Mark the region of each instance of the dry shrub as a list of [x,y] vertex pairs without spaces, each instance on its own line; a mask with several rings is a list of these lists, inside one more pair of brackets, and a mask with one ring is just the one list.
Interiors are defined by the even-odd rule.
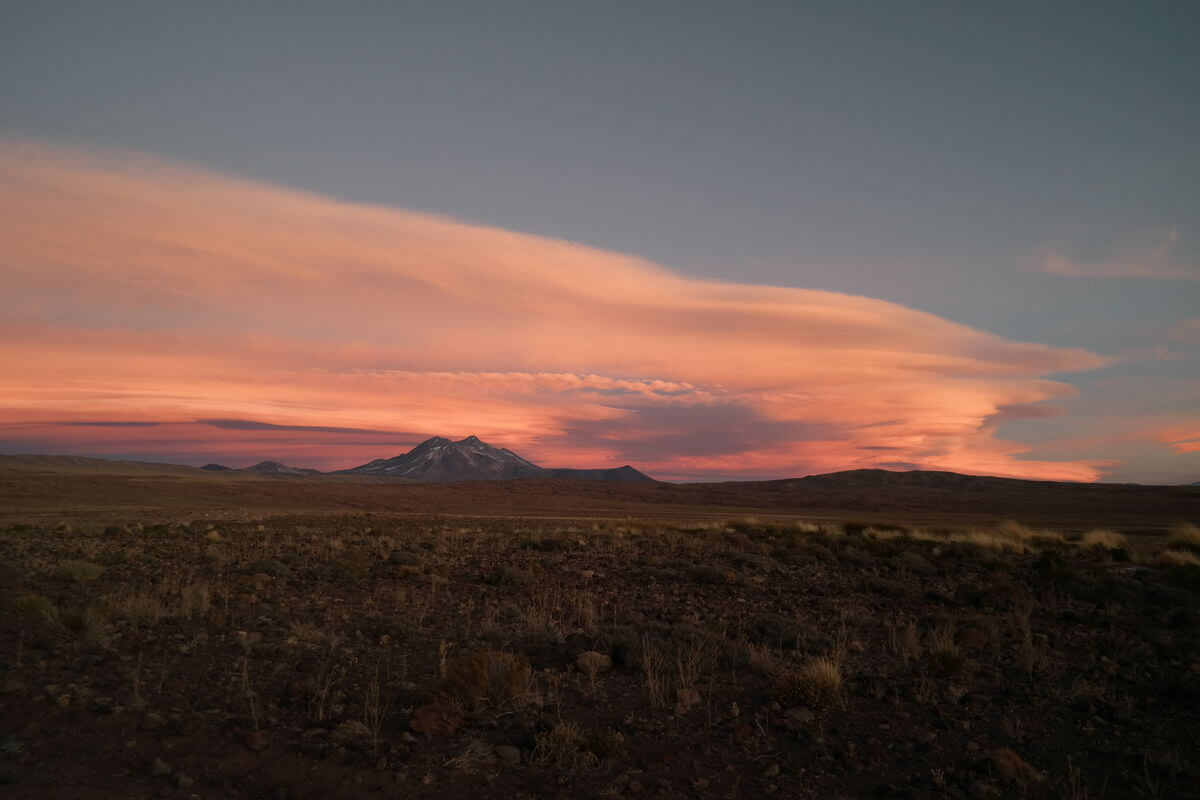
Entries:
[[956,673],[964,662],[964,654],[955,639],[955,631],[952,625],[943,625],[931,632],[927,640],[930,661],[933,666],[944,674],[948,675]]
[[598,767],[604,758],[621,753],[625,748],[625,740],[623,735],[612,730],[592,731],[585,729],[574,723],[560,722],[552,730],[536,735],[533,757],[535,763],[569,769],[588,769]]
[[696,636],[688,640],[680,641],[651,641],[647,636],[642,639],[638,662],[644,673],[644,687],[651,702],[655,707],[666,707],[674,702],[677,690],[693,688],[703,674],[709,671],[716,662],[718,651],[717,642],[706,636]]
[[514,709],[537,702],[539,698],[536,683],[528,663],[520,656],[508,652],[486,650],[469,653],[447,662],[443,677],[436,683],[433,694],[442,702],[471,711],[487,708],[498,709]]
[[97,564],[82,560],[67,560],[59,564],[59,573],[64,577],[74,582],[92,581],[104,572],[104,568]]
[[90,607],[76,610],[66,610],[52,607],[50,612],[43,617],[53,634],[65,641],[87,645],[103,643],[108,638],[109,627],[107,618],[99,611]]
[[202,583],[192,583],[184,586],[180,589],[179,604],[179,615],[185,618],[202,617],[208,613],[211,603],[211,593],[209,587]]
[[44,620],[55,611],[54,604],[46,597],[35,594],[25,594],[14,598],[11,604],[14,611],[21,616],[42,620]]
[[1200,554],[1200,526],[1188,523],[1180,523],[1173,528],[1167,543],[1167,548]]
[[1200,566],[1200,556],[1193,552],[1178,550],[1168,550],[1159,554],[1157,558],[1157,563],[1166,566],[1182,567],[1195,566]]
[[472,737],[468,742],[463,752],[456,756],[447,760],[446,765],[466,773],[475,773],[483,771],[495,765],[497,759],[491,746],[481,739]]
[[841,705],[844,679],[841,664],[833,658],[820,657],[810,659],[799,668],[788,668],[779,672],[774,678],[775,690],[782,704],[788,705],[803,703],[816,708],[826,708]]
[[897,620],[888,625],[888,643],[894,654],[904,662],[918,658],[922,651],[918,629],[912,621]]
[[1083,547],[1098,547],[1110,550],[1127,548],[1127,543],[1125,537],[1115,531],[1099,529],[1086,532],[1081,538],[1080,542]]
[[161,596],[151,593],[142,592],[123,595],[112,602],[112,610],[137,622],[144,625],[152,625],[158,623],[168,612]]

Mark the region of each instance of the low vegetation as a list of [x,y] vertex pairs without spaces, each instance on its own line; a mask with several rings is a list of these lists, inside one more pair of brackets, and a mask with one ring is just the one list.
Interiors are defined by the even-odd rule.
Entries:
[[283,798],[521,796],[1068,798],[1196,796],[1200,754],[1200,529],[1188,523],[1157,532],[1107,528],[1049,531],[1012,522],[971,528],[743,517],[730,520],[464,517],[348,513],[242,519],[155,519],[9,525],[0,536],[0,647],[4,708],[0,770],[5,797],[256,796]]

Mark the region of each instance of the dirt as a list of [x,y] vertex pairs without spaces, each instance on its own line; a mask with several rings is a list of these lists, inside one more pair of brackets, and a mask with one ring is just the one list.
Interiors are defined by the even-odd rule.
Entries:
[[[76,487],[61,522],[51,519],[54,483],[49,482],[40,507],[8,508],[0,543],[0,791],[10,798],[253,797],[303,798],[474,797],[1119,798],[1200,797],[1200,566],[1165,566],[1151,555],[1166,535],[1126,530],[1141,548],[1084,547],[1074,537],[1024,531],[1018,544],[991,547],[917,534],[911,526],[803,524],[800,512],[718,520],[720,507],[690,518],[677,506],[660,519],[532,515],[472,516],[347,510],[282,514],[253,512],[258,492],[293,491],[268,482],[224,486],[228,512],[191,517],[158,505],[97,502],[90,514]],[[831,664],[841,686],[820,682],[822,664]],[[508,485],[477,488],[504,497]]]

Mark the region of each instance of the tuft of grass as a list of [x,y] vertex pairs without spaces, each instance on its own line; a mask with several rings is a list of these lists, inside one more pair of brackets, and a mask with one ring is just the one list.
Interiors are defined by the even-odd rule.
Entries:
[[93,580],[104,572],[104,567],[86,560],[68,560],[60,563],[58,570],[60,575],[74,582],[84,582]]
[[55,611],[54,603],[44,596],[33,594],[25,594],[14,598],[11,604],[14,611],[21,616],[37,619],[45,619]]
[[1157,563],[1166,566],[1184,567],[1193,566],[1200,566],[1200,556],[1193,552],[1181,550],[1168,550],[1159,554],[1157,558]]
[[1167,542],[1167,548],[1174,550],[1180,550],[1200,554],[1200,526],[1184,522],[1174,526]]
[[163,617],[169,614],[161,596],[151,593],[142,592],[122,596],[111,603],[112,607],[116,612],[144,625],[152,625],[158,623]]
[[537,702],[540,698],[532,672],[527,662],[516,654],[499,651],[484,650],[472,652],[446,662],[444,673],[434,686],[433,694],[445,704],[475,712],[484,708],[501,709],[517,709]]
[[86,645],[101,644],[107,639],[109,631],[108,620],[102,612],[90,607],[73,610],[66,610],[51,606],[51,610],[42,617],[53,634],[64,641]]
[[483,740],[478,738],[471,738],[468,742],[462,753],[447,760],[445,764],[461,772],[472,774],[482,772],[495,765],[496,758],[492,747]]
[[1120,549],[1127,549],[1127,543],[1125,537],[1115,531],[1099,529],[1086,532],[1081,538],[1080,543],[1083,547],[1098,547],[1109,550]]
[[961,648],[955,640],[955,629],[949,625],[944,625],[931,632],[927,640],[930,661],[933,666],[944,674],[949,675],[956,673],[961,667],[964,661],[964,655]]
[[591,731],[571,722],[559,722],[555,727],[536,736],[533,757],[535,763],[574,770],[597,768],[604,758],[619,754],[625,750],[625,738],[621,733],[607,729],[600,731]]
[[818,708],[829,708],[842,704],[844,679],[841,664],[834,659],[827,657],[819,657],[810,659],[798,668],[787,668],[777,673],[774,680],[776,692],[781,702],[787,705],[802,703]]

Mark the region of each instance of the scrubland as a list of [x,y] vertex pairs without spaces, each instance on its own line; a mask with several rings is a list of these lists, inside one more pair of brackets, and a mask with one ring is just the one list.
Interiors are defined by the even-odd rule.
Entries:
[[1196,796],[1200,780],[1200,530],[1184,523],[1159,536],[1110,529],[1059,533],[1010,522],[969,530],[793,519],[618,519],[431,516],[345,513],[127,523],[8,523],[0,536],[0,790],[6,797],[660,797],[1169,798]]

